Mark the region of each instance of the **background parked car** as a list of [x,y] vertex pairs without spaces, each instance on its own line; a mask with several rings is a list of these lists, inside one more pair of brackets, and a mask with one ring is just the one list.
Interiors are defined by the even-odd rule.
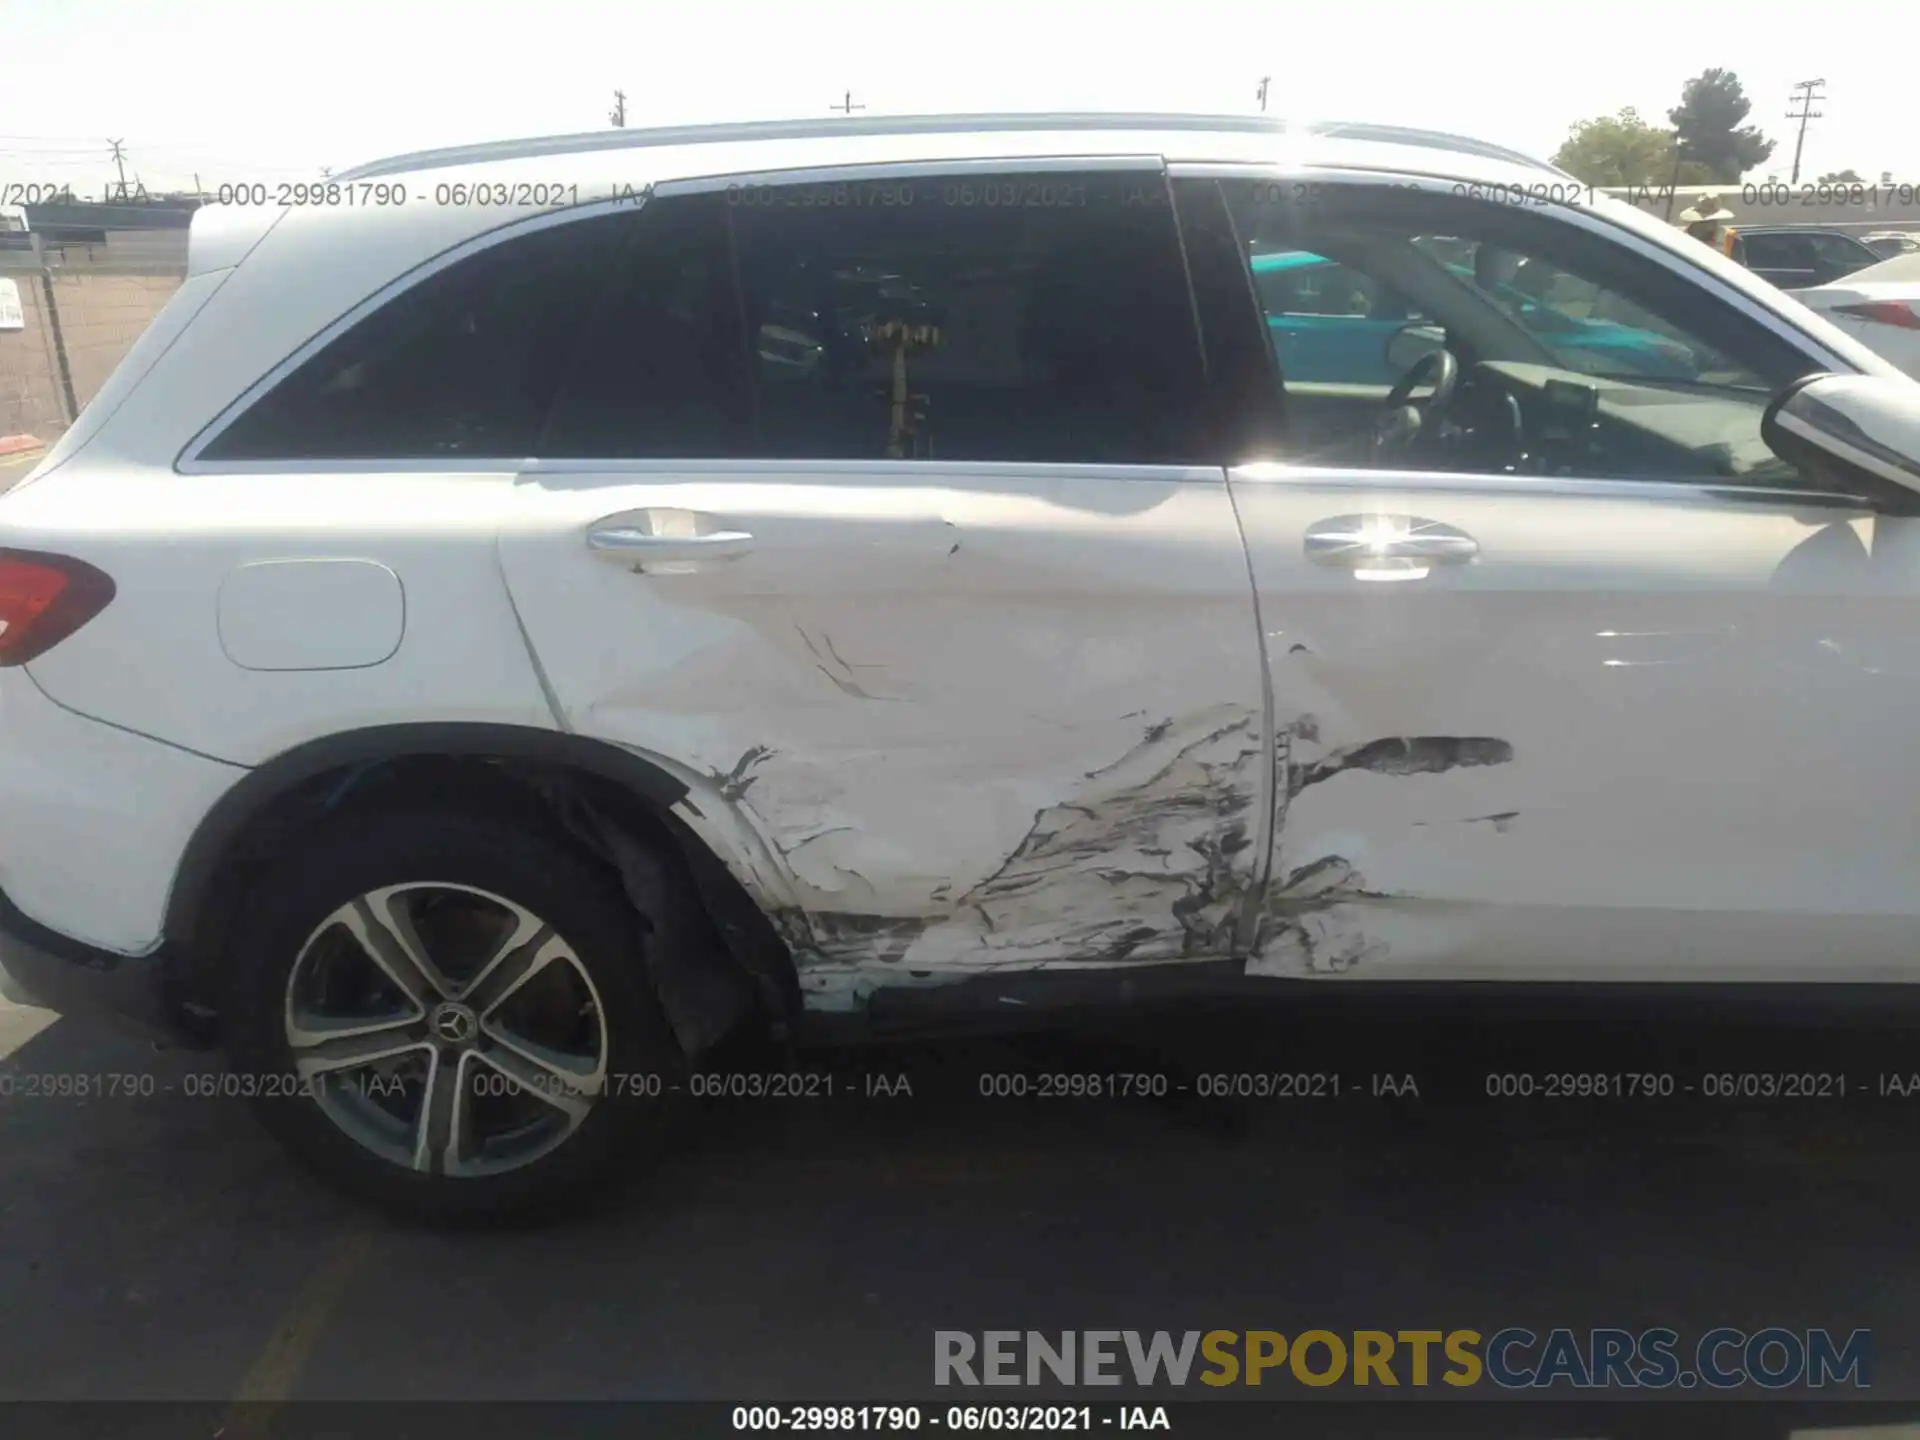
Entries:
[[1869,233],[1860,237],[1863,244],[1883,258],[1892,258],[1901,254],[1920,251],[1920,235],[1902,231],[1883,231]]
[[[1251,264],[1281,368],[1289,382],[1362,384],[1390,387],[1403,373],[1388,359],[1387,340],[1400,329],[1425,318],[1389,288],[1315,253],[1295,250],[1254,255]],[[1610,373],[1672,379],[1693,379],[1699,370],[1689,347],[1658,333],[1575,311],[1592,307],[1593,296],[1572,300],[1528,293],[1519,274],[1513,281],[1477,281],[1471,247],[1461,250],[1440,238],[1423,244],[1460,280],[1478,285],[1570,367],[1589,373]]]
[[1738,228],[1730,232],[1728,255],[1780,288],[1788,290],[1826,284],[1876,263],[1884,257],[1858,239],[1840,231],[1816,227],[1758,226]]
[[1858,271],[1835,283],[1793,291],[1795,297],[1884,355],[1911,376],[1920,379],[1920,251],[1905,253]]

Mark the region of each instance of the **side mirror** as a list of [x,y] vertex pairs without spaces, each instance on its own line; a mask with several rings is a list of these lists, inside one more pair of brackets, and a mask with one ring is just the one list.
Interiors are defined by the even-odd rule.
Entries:
[[1790,384],[1773,399],[1762,417],[1761,437],[1775,455],[1809,474],[1824,488],[1871,497],[1897,487],[1910,503],[1920,491],[1920,385],[1910,380],[1877,376],[1816,374]]
[[1396,330],[1387,338],[1385,356],[1388,366],[1397,373],[1403,374],[1428,355],[1445,348],[1446,337],[1443,329],[1425,322],[1414,322]]

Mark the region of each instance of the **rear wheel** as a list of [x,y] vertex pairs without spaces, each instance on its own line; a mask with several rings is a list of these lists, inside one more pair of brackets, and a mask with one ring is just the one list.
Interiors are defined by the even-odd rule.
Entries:
[[621,1165],[665,1137],[686,1064],[649,985],[643,949],[649,937],[612,876],[557,837],[486,815],[406,812],[344,818],[320,829],[256,887],[236,937],[228,1042],[231,1058],[266,1125],[294,1153],[335,1185],[392,1210],[438,1220],[529,1214],[586,1198]]

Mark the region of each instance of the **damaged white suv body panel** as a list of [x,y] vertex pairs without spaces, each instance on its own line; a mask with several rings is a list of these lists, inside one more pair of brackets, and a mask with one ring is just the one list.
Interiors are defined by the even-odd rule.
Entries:
[[[1901,754],[1920,706],[1920,521],[1832,505],[1832,496],[1564,481],[1318,472],[1260,465],[1233,472],[1259,588],[1280,733],[1274,865],[1250,970],[1257,974],[1589,980],[1896,978],[1909,973],[1917,909],[1907,882],[1920,834],[1910,796],[1873,757]],[[1418,579],[1313,561],[1306,536],[1345,519],[1381,541],[1441,525],[1478,545],[1473,564],[1432,563]]]
[[[1241,908],[1263,869],[1262,678],[1245,556],[1222,473],[1200,468],[928,464],[827,468],[775,462],[756,467],[681,465],[652,475],[543,469],[523,476],[524,521],[501,539],[506,579],[569,727],[683,765],[695,790],[681,816],[699,833],[730,806],[764,848],[746,877],[794,948],[804,990],[821,1008],[841,1008],[879,985],[935,982],[1013,968],[1230,958]],[[595,529],[635,527],[690,543],[633,552],[591,550]],[[745,552],[704,559],[696,536],[742,534]]]
[[[138,884],[90,918],[75,899],[125,805],[82,806],[45,836],[0,835],[0,884],[37,923],[127,955],[154,949],[221,795],[304,749],[391,728],[474,726],[635,757],[672,782],[652,794],[771,919],[810,1007],[854,1008],[877,991],[1031,972],[1192,965],[1295,978],[1912,979],[1920,824],[1897,770],[1920,721],[1920,561],[1908,511],[1797,477],[1759,439],[1768,390],[1813,372],[1891,374],[1886,362],[1730,263],[1526,157],[1434,133],[1237,118],[1052,116],[893,120],[572,137],[385,161],[342,182],[406,186],[409,201],[204,220],[184,300],[33,480],[0,500],[0,549],[80,561],[111,576],[117,598],[30,662],[28,706],[110,732],[116,785],[151,744],[168,814]],[[89,777],[28,785],[90,747],[65,741],[0,768],[40,808]],[[1437,341],[1459,371],[1443,384],[1394,351],[1392,319]]]

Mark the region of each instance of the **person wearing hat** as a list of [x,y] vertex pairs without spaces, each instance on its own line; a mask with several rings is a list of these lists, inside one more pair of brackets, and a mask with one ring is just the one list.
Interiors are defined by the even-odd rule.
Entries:
[[1733,213],[1722,206],[1720,194],[1710,192],[1700,196],[1695,205],[1681,212],[1678,222],[1688,234],[1718,249],[1722,249],[1725,223],[1734,218]]

